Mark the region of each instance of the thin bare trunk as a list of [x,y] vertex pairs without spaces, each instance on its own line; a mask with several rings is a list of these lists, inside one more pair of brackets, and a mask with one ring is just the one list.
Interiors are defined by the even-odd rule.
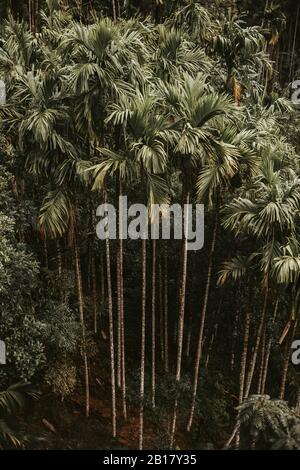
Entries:
[[[243,347],[241,359],[241,364],[239,382],[239,406],[243,403],[244,392],[246,372],[247,361],[248,347],[249,343],[250,323],[250,314],[248,311],[245,316],[245,325],[243,343]],[[235,443],[235,448],[238,449],[240,442],[240,432],[237,428],[235,438],[236,438]]]
[[[111,372],[111,386],[112,408],[112,433],[113,437],[116,437],[116,398],[115,375],[115,369],[114,346],[114,332],[113,309],[112,293],[111,274],[110,247],[109,232],[107,235],[105,242],[106,246],[106,257],[107,279],[108,308],[109,316],[109,330],[110,350]],[[106,189],[104,194],[105,198],[105,203],[107,203],[107,194]]]
[[76,273],[77,287],[78,295],[79,311],[82,339],[82,353],[84,365],[85,387],[85,409],[86,417],[89,417],[90,400],[89,381],[88,361],[86,347],[86,333],[85,329],[84,308],[83,294],[82,283],[81,269],[80,254],[80,249],[77,242],[77,237],[75,233],[74,240],[75,268]]
[[219,324],[215,324],[214,329],[214,331],[211,337],[207,353],[207,356],[205,362],[205,366],[204,366],[207,370],[209,362],[211,353],[212,351],[214,342],[217,335],[218,325]]
[[117,21],[117,17],[116,6],[115,0],[112,0],[113,17],[113,19],[114,23],[115,22]]
[[121,255],[120,250],[120,240],[118,241],[117,256],[116,264],[117,274],[117,384],[118,388],[121,388],[122,380],[122,376],[121,378],[122,372],[122,323],[121,316],[122,318],[121,307],[122,302],[121,299],[121,280],[120,259]]
[[[270,356],[272,342],[272,338],[270,334],[267,344],[265,353],[264,368],[261,389],[261,394],[265,394],[265,389],[268,371],[269,360]],[[279,298],[277,298],[275,305],[273,318],[272,319],[271,326],[271,330],[274,325],[277,315],[278,308],[279,302]]]
[[166,251],[164,258],[164,368],[166,373],[170,372],[169,371],[169,336],[168,327],[169,329],[168,322],[168,256]]
[[242,404],[244,396],[244,392],[246,373],[247,358],[249,341],[250,323],[250,314],[248,311],[246,314],[245,321],[245,325],[243,343],[243,347],[241,359],[240,380],[239,379],[240,384],[239,391],[239,404]]
[[186,346],[185,355],[188,359],[190,355],[191,338],[192,334],[193,315],[191,302],[189,302],[189,308],[188,327],[187,333]]
[[[184,232],[182,252],[182,266],[180,287],[179,304],[178,324],[177,341],[177,350],[176,373],[176,380],[177,386],[180,382],[181,378],[183,339],[184,329],[185,307],[186,292],[187,270],[187,239],[186,235],[187,231],[186,229]],[[170,444],[171,449],[173,448],[176,429],[177,414],[178,402],[177,396],[176,396],[174,405],[174,409],[171,429]],[[187,215],[184,219],[185,227],[188,227],[188,218]],[[186,204],[189,205],[189,191],[186,196]]]
[[231,351],[230,366],[230,370],[233,371],[235,366],[236,348],[237,337],[238,333],[239,315],[240,314],[239,310],[239,306],[237,306],[234,319],[234,323],[233,336],[231,344]]
[[142,241],[142,301],[141,324],[141,353],[140,376],[140,401],[139,424],[139,449],[142,450],[143,449],[144,427],[144,398],[145,376],[145,337],[146,315],[146,261],[147,247],[147,243],[144,238]]
[[61,251],[60,240],[56,240],[57,258],[57,266],[59,278],[62,274],[62,255]]
[[211,282],[213,261],[213,256],[216,242],[218,225],[218,213],[216,213],[212,239],[211,248],[209,256],[209,261],[207,277],[205,292],[200,322],[196,358],[194,374],[193,389],[193,393],[191,409],[188,423],[187,430],[190,431],[193,422],[196,400],[198,386],[200,362],[201,360],[203,348],[203,336],[206,317],[207,308],[209,296]]
[[32,5],[31,0],[28,0],[28,7],[29,23],[29,27],[32,32]]
[[124,293],[123,276],[123,242],[124,241],[120,240],[120,259],[121,281],[121,335],[122,357],[122,401],[123,415],[126,420],[127,416],[126,387],[126,354],[125,333],[125,329],[124,306],[124,296],[123,291]]
[[160,336],[160,355],[162,363],[163,365],[164,363],[164,316],[163,289],[163,284],[162,267],[160,259],[159,261],[158,267],[159,289],[159,314]]
[[267,310],[268,290],[268,280],[267,283],[265,287],[265,292],[263,306],[262,315],[257,334],[256,342],[254,348],[252,357],[247,378],[246,386],[245,391],[244,398],[248,398],[251,387],[255,369],[257,357],[261,340],[266,317]]
[[293,39],[293,44],[292,49],[290,66],[289,75],[289,82],[291,82],[294,69],[294,62],[295,62],[294,58],[295,54],[296,42],[298,30],[298,24],[300,8],[300,1],[298,0],[296,17],[294,34]]
[[96,335],[98,330],[97,319],[97,289],[96,274],[96,270],[94,254],[92,252],[91,259],[92,279],[92,302],[93,318],[94,328],[94,332]]
[[[119,244],[120,268],[120,298],[121,304],[120,302],[121,320],[121,345],[122,371],[121,369],[122,375],[122,401],[123,415],[126,420],[127,418],[127,413],[126,390],[126,355],[125,332],[125,327],[124,304],[124,266],[123,243],[122,232],[121,234]],[[120,181],[120,197],[122,194],[122,187]]]
[[299,415],[300,412],[300,388],[299,388],[297,396],[296,411]]
[[152,241],[152,313],[151,319],[152,321],[152,349],[151,351],[152,355],[151,360],[152,358],[152,365],[151,370],[152,374],[151,377],[152,383],[151,381],[152,388],[151,386],[152,393],[151,398],[152,404],[152,408],[155,408],[156,388],[156,241],[154,238]]
[[261,392],[263,375],[265,359],[266,347],[266,328],[264,327],[262,336],[261,347],[261,353],[259,370],[258,379],[257,394],[260,394]]
[[284,400],[286,387],[287,377],[290,360],[290,356],[292,343],[294,339],[297,327],[297,320],[293,320],[293,325],[290,331],[288,338],[286,339],[286,343],[284,357],[283,367],[282,371],[282,375],[280,385],[279,395],[279,399]]
[[106,283],[105,278],[104,259],[104,255],[102,251],[101,250],[100,259],[100,285],[101,301],[104,302],[105,300],[106,293],[105,290],[105,285]]

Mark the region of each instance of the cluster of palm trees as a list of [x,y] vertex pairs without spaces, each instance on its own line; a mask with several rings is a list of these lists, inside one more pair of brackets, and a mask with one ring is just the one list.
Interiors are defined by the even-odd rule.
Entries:
[[[7,103],[0,108],[1,129],[16,151],[15,168],[17,184],[24,199],[33,198],[39,206],[38,231],[45,267],[55,241],[57,277],[63,270],[75,266],[85,390],[85,413],[89,417],[92,374],[86,337],[92,332],[100,340],[99,306],[104,304],[108,317],[112,422],[112,435],[117,436],[117,414],[119,396],[123,418],[127,420],[127,330],[126,291],[126,243],[120,238],[115,245],[108,237],[103,243],[95,242],[96,208],[100,201],[114,201],[123,194],[148,205],[150,220],[152,203],[204,203],[206,208],[205,281],[193,302],[197,315],[187,316],[191,283],[198,285],[197,277],[191,281],[190,263],[201,254],[187,251],[187,240],[183,239],[175,254],[178,264],[176,312],[170,312],[169,302],[171,253],[167,243],[136,241],[135,250],[140,249],[140,285],[134,287],[139,325],[139,448],[143,448],[147,365],[149,361],[151,408],[156,409],[158,369],[175,377],[175,391],[168,426],[169,446],[175,446],[181,397],[180,386],[186,370],[190,377],[191,403],[183,421],[189,432],[195,420],[201,368],[208,365],[217,325],[222,329],[220,320],[209,316],[226,295],[247,297],[232,314],[233,324],[226,332],[239,335],[238,344],[234,346],[230,364],[237,374],[239,405],[254,390],[264,395],[276,331],[274,324],[286,326],[282,342],[285,348],[278,394],[284,399],[288,373],[290,344],[297,330],[299,259],[298,220],[300,197],[298,156],[285,131],[287,116],[294,116],[292,106],[285,98],[272,96],[266,106],[265,98],[272,64],[265,50],[265,39],[258,27],[249,27],[234,18],[217,22],[199,2],[188,2],[162,24],[154,25],[150,20],[94,18],[91,22],[76,21],[66,7],[49,0],[41,16],[41,29],[9,17],[3,26],[3,44],[0,50],[0,77],[6,84]],[[88,320],[85,299],[89,294],[92,300],[92,321]],[[72,248],[74,261],[68,265],[61,253]],[[86,292],[85,273],[91,272],[90,294]],[[87,268],[87,246],[90,253],[90,262]],[[193,357],[192,363],[185,360],[185,354]],[[89,234],[83,229],[88,224]]]

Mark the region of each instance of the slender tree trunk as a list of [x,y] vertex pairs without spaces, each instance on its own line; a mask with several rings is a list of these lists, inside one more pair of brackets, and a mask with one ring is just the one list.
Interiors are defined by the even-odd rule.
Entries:
[[105,272],[105,268],[104,263],[105,265],[104,254],[104,250],[101,249],[100,254],[100,312],[98,324],[98,329],[101,333],[102,335],[102,311],[104,307],[106,300],[106,291],[105,287],[106,285]]
[[[109,232],[107,235],[105,242],[106,246],[106,259],[107,281],[108,309],[109,315],[109,330],[110,350],[111,372],[111,386],[112,408],[112,433],[113,437],[116,437],[116,418],[117,420],[116,411],[116,398],[115,375],[115,369],[114,346],[114,332],[113,309],[112,293],[111,274],[110,246]],[[105,203],[107,203],[107,193],[105,189],[104,194]]]
[[242,404],[244,396],[245,380],[246,376],[246,372],[247,358],[249,341],[250,323],[250,314],[248,311],[246,314],[245,321],[245,325],[243,343],[243,347],[241,359],[240,379],[239,396],[239,404]]
[[[265,356],[264,367],[261,389],[261,394],[265,394],[265,389],[268,371],[269,360],[270,356],[272,341],[272,336],[270,335],[267,343]],[[277,298],[275,305],[273,319],[272,317],[271,327],[273,327],[277,316],[278,307],[279,303],[279,298]]]
[[[121,372],[122,380],[122,401],[123,415],[125,419],[127,419],[126,384],[126,355],[125,332],[125,327],[124,304],[124,264],[123,243],[123,239],[122,226],[121,228],[119,242],[119,254],[120,262],[119,260],[120,270],[120,295],[121,331],[121,350],[122,368]],[[120,178],[119,189],[119,196],[122,197],[122,182]],[[120,206],[119,211],[120,216],[122,219],[122,206]]]
[[28,0],[28,8],[29,24],[29,28],[31,32],[32,30],[32,0]]
[[105,288],[106,281],[105,278],[104,259],[104,255],[101,249],[100,258],[100,285],[101,301],[104,302],[105,300],[106,295]]
[[116,22],[117,20],[117,16],[116,5],[115,0],[112,0],[112,4],[113,16],[113,21]]
[[[241,364],[239,382],[239,406],[243,403],[244,392],[246,372],[247,358],[249,341],[250,325],[250,314],[251,313],[247,312],[245,318],[245,325],[243,343],[243,347],[241,359]],[[239,448],[240,440],[240,433],[238,428],[236,431],[236,436],[235,446],[237,450]]]
[[151,377],[152,381],[152,394],[151,396],[152,406],[153,410],[155,408],[156,388],[156,241],[154,238],[152,241],[152,367],[151,369],[152,373]]
[[268,280],[265,287],[265,291],[263,307],[261,319],[258,330],[257,335],[256,341],[251,361],[247,378],[246,386],[245,391],[244,398],[248,398],[253,378],[258,353],[263,331],[267,311],[268,289]]
[[235,362],[235,355],[236,341],[238,332],[239,314],[239,309],[237,308],[235,317],[234,322],[233,338],[232,339],[231,350],[230,369],[232,371],[234,370]]
[[144,238],[142,241],[142,301],[141,324],[141,353],[140,376],[140,401],[139,424],[139,449],[142,450],[143,449],[144,427],[144,398],[145,376],[145,338],[146,316],[146,266],[147,242]]
[[[187,243],[186,230],[185,230],[183,239],[182,260],[182,267],[180,287],[179,304],[178,324],[177,343],[177,351],[176,374],[176,381],[177,385],[179,385],[181,378],[182,357],[183,341],[184,328],[185,308],[186,291],[187,269]],[[171,428],[170,445],[171,449],[173,448],[176,429],[177,413],[178,403],[177,392],[176,395]],[[187,192],[186,199],[186,203],[188,206],[190,197],[189,192]],[[188,219],[187,215],[184,219],[184,223],[185,227],[188,227]]]
[[300,414],[300,388],[299,388],[297,397],[296,410],[297,414]]
[[168,257],[167,252],[165,252],[164,261],[164,369],[167,374],[169,371],[169,334],[168,327],[169,329],[168,320]]
[[206,285],[203,304],[200,322],[198,341],[197,347],[195,367],[194,374],[193,389],[193,393],[191,409],[188,423],[187,430],[190,431],[193,422],[195,407],[198,386],[199,374],[199,370],[203,347],[203,336],[206,317],[207,308],[210,289],[212,273],[213,260],[213,256],[216,242],[218,225],[218,213],[216,212],[212,241],[211,248],[209,256],[209,261],[207,277]]
[[121,266],[120,237],[118,241],[117,256],[116,262],[117,276],[117,384],[118,388],[121,388],[122,382],[122,323],[122,318],[121,320],[122,315],[121,310],[122,306],[121,293]]
[[121,334],[122,356],[122,403],[123,413],[124,419],[127,419],[127,407],[126,394],[127,396],[126,387],[126,354],[125,333],[125,329],[124,306],[124,298],[123,291],[124,293],[123,276],[123,240],[120,240],[120,258],[121,280]]
[[60,278],[62,274],[62,255],[61,251],[60,240],[58,240],[60,239],[56,240],[57,258],[57,264],[58,274]]
[[294,69],[294,58],[295,54],[296,42],[298,30],[298,26],[300,7],[300,1],[298,0],[297,7],[296,19],[295,24],[295,28],[294,33],[292,50],[290,66],[289,75],[289,82],[293,81],[292,80],[292,76]]
[[97,318],[97,288],[96,275],[96,271],[95,258],[93,252],[91,255],[91,260],[92,280],[92,304],[93,316],[94,332],[96,335],[98,331]]
[[160,259],[159,261],[158,267],[159,287],[159,314],[160,336],[160,355],[162,363],[163,365],[164,363],[164,311],[163,294],[164,296],[163,288],[163,284],[162,267]]
[[213,349],[213,345],[216,337],[217,335],[218,330],[218,326],[217,322],[214,326],[214,331],[211,337],[211,338],[208,349],[207,354],[207,356],[205,362],[205,367],[207,370],[209,362],[211,353]]
[[294,339],[297,327],[297,320],[294,320],[293,323],[292,327],[290,329],[290,333],[286,341],[285,351],[284,358],[282,373],[281,382],[280,381],[279,399],[284,400],[286,387],[287,377],[290,360],[290,356],[292,343]]
[[189,304],[189,311],[188,328],[186,344],[186,349],[185,354],[188,359],[190,355],[191,338],[192,334],[193,318],[193,312],[191,302]]
[[[219,304],[216,313],[216,317],[214,325],[214,330],[211,336],[211,338],[208,349],[204,367],[207,369],[208,367],[209,362],[212,350],[213,350],[213,345],[217,336],[218,332],[219,322],[220,314],[223,300],[223,296],[222,296],[219,302]],[[214,320],[214,319],[215,318],[211,319]]]
[[88,361],[86,347],[86,335],[84,313],[84,305],[83,296],[82,281],[81,270],[80,253],[80,249],[77,242],[77,237],[75,233],[74,240],[75,268],[76,274],[79,308],[79,312],[81,328],[82,340],[82,353],[84,365],[85,387],[85,409],[86,417],[89,417],[90,400],[89,381]]
[[264,327],[262,337],[260,365],[259,367],[258,382],[257,390],[257,394],[261,394],[262,383],[264,367],[266,350],[266,327]]

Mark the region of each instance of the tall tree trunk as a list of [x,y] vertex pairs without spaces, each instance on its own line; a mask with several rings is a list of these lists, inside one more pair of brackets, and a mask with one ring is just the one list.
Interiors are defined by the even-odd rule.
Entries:
[[296,17],[294,34],[293,39],[293,43],[291,55],[290,69],[289,72],[289,82],[293,81],[292,80],[292,76],[294,69],[294,58],[295,54],[296,42],[298,30],[299,15],[300,9],[300,1],[298,0]]
[[244,396],[245,380],[246,376],[246,372],[247,358],[249,341],[250,325],[250,314],[251,313],[247,312],[245,318],[245,325],[243,343],[243,347],[241,359],[241,365],[239,381],[240,382],[239,393],[239,404],[242,404]]
[[185,354],[188,359],[190,355],[190,353],[191,340],[192,334],[193,318],[193,314],[192,305],[190,301],[189,304],[189,310],[188,327],[186,343],[186,349]]
[[163,365],[164,363],[164,303],[163,298],[164,294],[163,289],[163,282],[162,267],[160,259],[159,261],[158,267],[159,291],[159,312],[160,344],[160,355],[162,363]]
[[169,334],[168,327],[169,329],[168,320],[168,255],[166,250],[164,257],[164,369],[167,374],[169,371]]
[[298,323],[296,319],[294,319],[289,333],[288,338],[286,338],[286,342],[282,372],[281,383],[280,381],[279,399],[284,400],[286,387],[287,377],[290,360],[291,347],[294,339],[297,327],[297,323]]
[[122,376],[121,378],[122,372],[122,335],[121,314],[121,310],[120,287],[121,283],[120,276],[120,257],[119,248],[118,246],[116,263],[117,267],[117,384],[118,388],[121,388]]
[[203,347],[203,336],[206,317],[207,308],[209,296],[211,282],[213,261],[213,256],[216,242],[218,225],[218,212],[216,212],[212,240],[211,247],[209,255],[209,260],[207,278],[205,291],[203,305],[201,315],[199,331],[195,365],[193,387],[193,392],[191,409],[188,424],[186,429],[190,432],[193,421],[197,393],[199,376],[199,370]]
[[139,424],[139,449],[142,450],[143,449],[144,427],[144,398],[145,376],[145,338],[146,316],[146,264],[147,246],[147,242],[144,238],[142,241],[142,301],[141,324],[141,353],[140,376],[140,401]]
[[101,249],[100,258],[100,284],[101,302],[103,302],[104,303],[106,295],[105,288],[106,281],[105,278],[104,258],[104,254],[102,250]]
[[266,327],[264,327],[262,336],[261,347],[261,353],[259,371],[258,377],[257,394],[261,394],[262,383],[263,377],[264,365],[265,361],[266,347]]
[[234,370],[235,362],[235,353],[237,336],[238,332],[239,316],[239,308],[237,308],[234,320],[234,326],[232,342],[231,347],[231,353],[230,366],[230,370],[232,371]]
[[98,331],[97,318],[97,290],[96,273],[96,269],[94,253],[92,253],[91,256],[91,260],[92,280],[92,304],[93,316],[94,332],[96,335]]
[[117,20],[117,13],[115,0],[112,0],[112,4],[113,16],[113,21],[116,22]]
[[[105,243],[106,247],[106,254],[107,288],[108,301],[109,323],[109,329],[110,351],[111,373],[111,387],[112,409],[112,433],[113,437],[116,437],[116,418],[117,420],[116,411],[116,398],[115,375],[115,369],[114,346],[114,332],[113,309],[112,293],[111,272],[110,247],[109,233],[107,232]],[[104,194],[104,200],[107,205],[107,193],[105,189]]]
[[29,26],[30,31],[32,31],[32,0],[28,0],[28,6]]
[[152,388],[151,386],[152,393],[151,398],[152,404],[152,408],[155,409],[156,387],[156,241],[154,238],[152,241],[152,313],[151,317],[152,323],[152,341],[151,358],[152,362],[151,373],[152,371],[151,377],[152,383],[151,381]]
[[[265,389],[268,371],[269,360],[270,356],[272,341],[272,337],[270,333],[266,348],[265,359],[264,364],[264,368],[262,380],[261,390],[261,394],[265,394]],[[278,297],[275,304],[274,313],[271,324],[271,330],[273,326],[274,326],[277,315],[278,308],[279,302],[279,297]]]
[[214,330],[211,336],[210,342],[208,348],[207,355],[204,366],[206,370],[208,367],[209,362],[211,353],[213,349],[213,345],[217,336],[218,332],[220,315],[222,305],[223,301],[223,294],[220,299],[219,304],[216,313],[212,319],[213,322],[214,320]]
[[89,417],[90,401],[89,380],[88,361],[86,347],[86,335],[84,313],[84,303],[83,298],[82,279],[81,272],[80,249],[77,240],[77,236],[75,233],[74,238],[74,244],[75,264],[75,268],[77,284],[78,295],[79,309],[80,322],[81,326],[82,342],[82,353],[84,365],[85,387],[85,409],[86,417]]
[[265,291],[263,306],[262,314],[261,319],[258,330],[257,335],[256,341],[251,361],[247,378],[246,386],[245,391],[244,398],[248,398],[254,374],[255,367],[258,353],[264,327],[265,323],[266,315],[267,311],[268,291],[269,291],[268,284],[268,280],[266,280]]
[[127,418],[127,403],[126,394],[127,396],[126,387],[126,354],[125,333],[125,329],[124,306],[124,298],[123,291],[124,293],[123,274],[123,242],[124,241],[120,240],[120,259],[121,281],[121,335],[122,357],[122,401],[123,415],[126,420]]
[[122,219],[122,206],[121,202],[122,192],[122,181],[120,175],[118,175],[117,186],[119,217],[118,227],[119,231],[117,258],[117,288],[118,310],[118,386],[122,388],[122,407],[125,420],[127,416],[126,389],[126,352],[125,341],[124,296],[124,274],[123,265],[124,261],[123,248],[123,229],[121,221]]
[[56,240],[57,258],[57,262],[58,276],[61,277],[62,273],[62,257],[60,241],[59,239]]
[[211,353],[213,349],[213,345],[216,337],[217,336],[218,328],[218,324],[217,322],[214,326],[214,331],[211,337],[210,342],[208,347],[207,356],[205,362],[205,366],[204,366],[207,370],[209,362]]
[[[246,372],[247,358],[249,341],[250,325],[250,314],[248,311],[245,316],[245,325],[243,343],[243,348],[241,358],[241,364],[239,380],[239,406],[243,403],[244,392]],[[237,450],[239,448],[240,438],[240,433],[238,428],[236,431],[236,437],[235,446]]]
[[[185,310],[186,289],[187,273],[187,244],[186,229],[184,232],[182,248],[182,262],[181,279],[179,293],[179,308],[178,321],[177,344],[177,350],[176,373],[176,380],[177,386],[179,385],[181,378],[182,356],[184,328]],[[176,394],[171,428],[170,445],[171,449],[173,448],[176,429],[177,414],[178,402],[177,391]],[[184,217],[184,223],[185,227],[188,227],[188,216]],[[189,192],[187,192],[186,199],[186,204],[189,204],[190,197]]]
[[297,399],[296,406],[296,410],[297,414],[300,414],[300,387],[298,390]]

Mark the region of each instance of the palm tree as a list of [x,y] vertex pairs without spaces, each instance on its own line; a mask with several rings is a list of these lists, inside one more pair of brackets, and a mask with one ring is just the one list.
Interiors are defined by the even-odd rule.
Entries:
[[202,310],[201,315],[195,367],[195,372],[193,386],[193,396],[190,416],[187,429],[190,430],[192,425],[194,413],[197,391],[199,370],[203,346],[203,336],[212,274],[213,258],[217,237],[217,233],[219,222],[219,203],[220,192],[230,188],[234,179],[237,178],[242,168],[248,167],[248,171],[251,175],[255,167],[255,154],[251,147],[251,142],[253,138],[253,133],[246,130],[239,131],[234,125],[226,124],[224,120],[220,122],[219,129],[222,130],[221,136],[222,142],[216,145],[215,155],[211,155],[207,163],[203,168],[200,173],[197,184],[198,199],[201,201],[208,199],[209,205],[214,205],[215,213],[212,239],[209,260],[207,277]]
[[19,432],[11,428],[6,419],[6,414],[14,415],[19,410],[23,408],[28,398],[38,399],[40,395],[30,383],[26,383],[20,382],[9,387],[5,390],[0,392],[0,449],[4,449],[11,445],[14,447],[22,447],[26,441],[26,437],[22,436]]
[[284,400],[288,369],[290,360],[290,353],[291,347],[296,331],[298,321],[299,299],[300,292],[299,287],[300,261],[297,242],[295,244],[295,240],[291,240],[290,244],[284,247],[282,255],[274,259],[273,274],[277,282],[291,287],[291,311],[289,320],[284,332],[284,336],[280,340],[280,344],[287,335],[286,344],[282,374],[279,392],[279,398]]
[[262,275],[263,302],[261,319],[259,325],[254,349],[246,384],[245,397],[249,395],[259,349],[261,342],[267,311],[267,306],[269,290],[269,278],[275,258],[280,255],[280,244],[284,243],[286,233],[292,234],[295,229],[294,214],[298,207],[299,185],[298,180],[292,170],[274,171],[274,161],[270,160],[267,153],[263,159],[260,173],[255,177],[247,194],[248,198],[236,198],[224,208],[224,226],[233,230],[237,234],[243,232],[255,238],[259,243],[259,262]]
[[236,103],[239,103],[241,95],[241,86],[240,81],[244,81],[243,73],[245,69],[245,77],[249,72],[249,66],[251,70],[258,68],[260,69],[264,67],[270,68],[271,66],[266,55],[261,51],[263,50],[264,38],[258,27],[254,26],[246,27],[242,21],[234,16],[224,23],[222,32],[213,38],[213,42],[215,49],[225,62],[227,72],[226,85],[226,89],[229,93],[231,89]]
[[[182,80],[177,79],[174,83],[161,85],[162,93],[170,108],[170,112],[176,124],[175,144],[172,163],[181,172],[182,188],[182,204],[189,204],[191,192],[196,173],[198,172],[205,160],[206,155],[215,151],[214,147],[219,145],[215,137],[213,124],[215,119],[220,116],[229,114],[234,115],[235,111],[235,106],[226,96],[210,91],[206,83],[206,77],[199,73],[195,78],[185,73]],[[181,381],[181,371],[185,305],[187,262],[187,252],[185,236],[182,243],[181,276],[179,290],[178,332],[177,345],[176,383]],[[174,435],[176,427],[177,407],[177,398],[175,402],[171,433],[171,446],[173,445]],[[185,219],[184,224],[189,223]]]

